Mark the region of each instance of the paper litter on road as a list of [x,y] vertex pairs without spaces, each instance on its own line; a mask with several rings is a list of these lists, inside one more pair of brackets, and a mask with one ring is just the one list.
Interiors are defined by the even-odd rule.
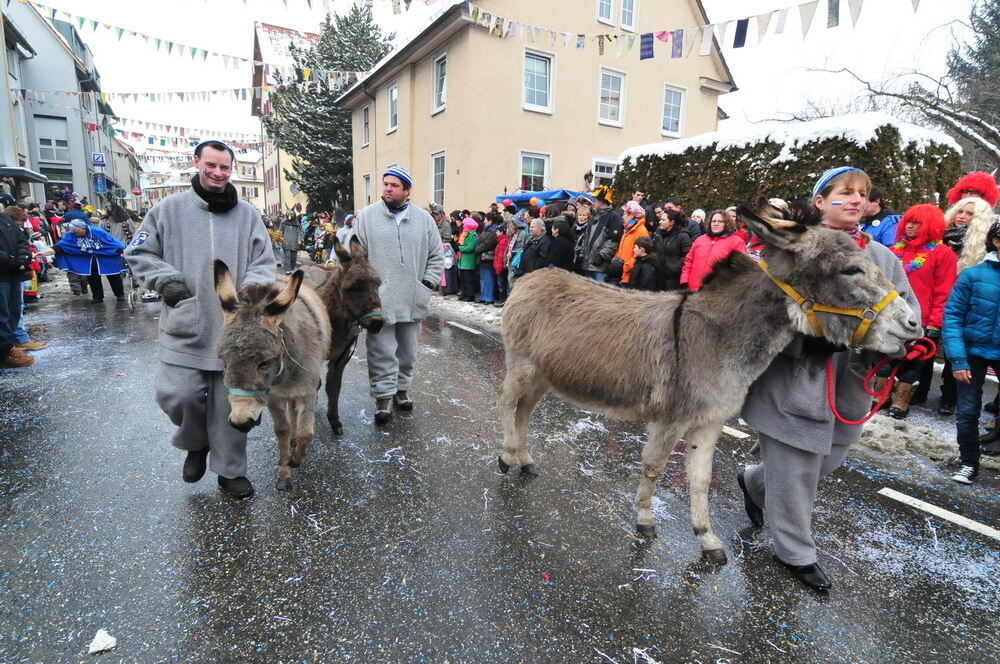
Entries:
[[98,630],[94,638],[89,645],[88,655],[109,650],[115,648],[117,643],[117,639],[109,634],[104,628]]

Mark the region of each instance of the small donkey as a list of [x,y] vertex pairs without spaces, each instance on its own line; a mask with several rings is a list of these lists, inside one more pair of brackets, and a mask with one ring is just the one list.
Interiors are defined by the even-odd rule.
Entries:
[[265,404],[274,422],[279,451],[276,489],[289,490],[291,483],[291,469],[300,465],[313,438],[317,393],[330,346],[331,331],[327,311],[315,292],[302,284],[303,272],[299,269],[288,278],[280,277],[277,286],[250,285],[237,294],[229,268],[221,261],[215,260],[215,284],[225,318],[216,348],[224,364],[224,380],[228,390],[231,409],[229,423],[240,431],[248,431],[259,423]]
[[[711,529],[707,500],[714,450],[724,422],[738,412],[751,385],[797,332],[815,334],[809,315],[820,318],[824,336],[831,342],[893,355],[901,353],[904,341],[921,336],[919,321],[870,258],[844,233],[761,216],[741,207],[742,220],[768,244],[764,265],[736,252],[715,267],[715,278],[697,292],[647,293],[628,292],[556,269],[541,269],[520,279],[503,311],[503,339],[506,351],[506,372],[498,405],[504,440],[498,463],[502,472],[519,463],[522,472],[532,473],[534,462],[526,446],[527,422],[536,404],[550,388],[579,406],[624,419],[646,421],[648,436],[642,452],[642,470],[637,496],[637,530],[641,536],[656,536],[650,501],[656,482],[679,438],[686,436],[692,525],[706,558],[719,564],[727,561],[722,543]],[[801,308],[774,283],[766,271],[808,298]],[[841,309],[829,314],[822,305]]]

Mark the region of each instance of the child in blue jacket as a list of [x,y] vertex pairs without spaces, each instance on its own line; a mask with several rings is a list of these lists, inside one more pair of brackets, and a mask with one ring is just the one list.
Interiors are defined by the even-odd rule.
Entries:
[[978,427],[984,382],[988,366],[1000,375],[1000,222],[995,222],[986,237],[987,255],[983,262],[963,271],[959,276],[945,306],[942,335],[947,357],[951,360],[953,373],[957,382],[957,406],[956,410],[957,440],[960,452],[961,467],[950,479],[968,485],[977,477],[980,454]]

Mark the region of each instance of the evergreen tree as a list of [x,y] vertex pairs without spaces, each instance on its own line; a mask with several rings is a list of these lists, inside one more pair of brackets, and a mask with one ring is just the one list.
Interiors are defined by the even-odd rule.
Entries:
[[263,119],[266,129],[278,146],[292,155],[292,168],[284,173],[308,196],[311,209],[329,210],[338,205],[344,205],[353,198],[353,173],[351,143],[351,115],[348,110],[337,107],[335,101],[344,88],[327,89],[325,79],[318,87],[314,81],[307,81],[307,69],[344,72],[365,72],[389,52],[394,34],[384,35],[373,19],[372,12],[366,3],[356,3],[345,15],[326,16],[319,40],[311,49],[290,48],[296,67],[295,81],[278,80],[278,89],[271,91],[272,115]]
[[954,82],[961,101],[967,105],[970,112],[977,112],[994,121],[1000,119],[1000,89],[996,86],[1000,76],[1000,0],[979,0],[973,6],[969,23],[975,33],[970,44],[951,50],[948,57],[949,75]]

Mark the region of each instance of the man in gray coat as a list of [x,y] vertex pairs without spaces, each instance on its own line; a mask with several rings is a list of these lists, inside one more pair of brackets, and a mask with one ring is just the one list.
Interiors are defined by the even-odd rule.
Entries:
[[402,166],[392,166],[383,174],[383,191],[381,200],[366,207],[357,216],[355,234],[367,252],[370,261],[382,278],[380,293],[384,325],[378,333],[368,333],[366,339],[369,380],[372,395],[376,400],[375,423],[386,424],[391,418],[391,403],[404,412],[413,410],[413,403],[408,394],[414,371],[419,323],[428,314],[430,298],[437,288],[444,266],[444,260],[438,226],[426,211],[409,202],[412,183],[410,173]]
[[199,172],[192,180],[192,189],[167,197],[149,211],[124,254],[130,266],[145,287],[160,293],[163,302],[159,322],[159,366],[156,378],[156,402],[178,428],[171,441],[174,446],[187,452],[182,478],[187,482],[196,482],[205,474],[207,457],[211,451],[211,467],[222,489],[238,499],[253,495],[253,486],[246,477],[246,434],[230,426],[228,392],[223,381],[223,365],[214,348],[224,319],[214,284],[214,259],[225,261],[239,289],[251,284],[269,285],[275,282],[275,265],[269,237],[257,211],[250,203],[238,200],[235,188],[229,181],[235,155],[223,142],[206,141],[195,148],[195,164]]
[[301,226],[298,215],[290,214],[281,222],[280,229],[282,233],[283,255],[283,262],[284,272],[287,276],[296,269],[298,260],[299,246],[301,238]]

